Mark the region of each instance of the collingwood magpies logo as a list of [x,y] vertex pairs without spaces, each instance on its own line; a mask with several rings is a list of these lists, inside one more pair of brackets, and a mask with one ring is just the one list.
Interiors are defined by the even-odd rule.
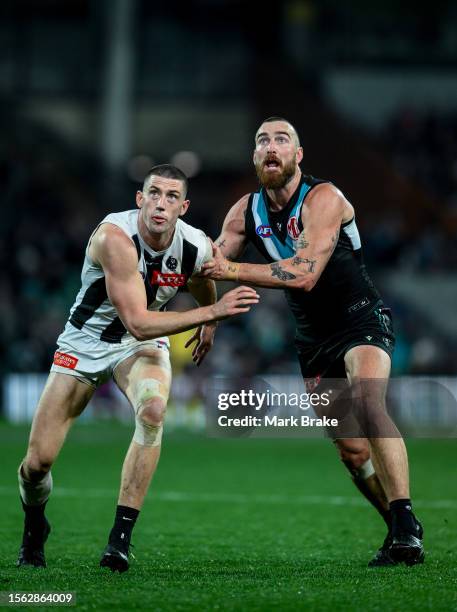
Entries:
[[177,259],[171,256],[169,256],[165,263],[165,264],[169,270],[174,271],[177,269],[178,262]]

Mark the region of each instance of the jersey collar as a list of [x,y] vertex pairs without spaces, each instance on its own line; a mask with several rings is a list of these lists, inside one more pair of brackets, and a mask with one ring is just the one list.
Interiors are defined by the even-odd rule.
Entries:
[[[152,247],[147,244],[142,237],[138,225],[138,215],[137,218],[137,232],[139,240],[140,246],[141,244],[142,249],[149,253],[151,256],[156,257],[162,255],[172,248],[175,243],[177,239],[178,232],[177,230],[179,222],[180,224],[180,219],[178,219],[175,228],[173,236],[172,241],[169,246],[165,249],[159,251],[155,251]],[[138,213],[139,216],[139,210]]]
[[271,210],[271,206],[272,202],[265,188],[261,188],[261,194],[264,200],[270,226],[273,232],[284,245],[287,238],[287,223],[291,212],[296,205],[303,185],[305,181],[305,178],[302,172],[299,184],[285,207],[278,211]]

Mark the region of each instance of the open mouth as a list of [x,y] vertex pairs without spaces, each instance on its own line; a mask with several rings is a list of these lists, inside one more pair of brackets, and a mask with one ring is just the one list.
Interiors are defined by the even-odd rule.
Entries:
[[264,167],[269,170],[272,170],[280,168],[280,163],[278,160],[274,159],[267,159],[264,163]]

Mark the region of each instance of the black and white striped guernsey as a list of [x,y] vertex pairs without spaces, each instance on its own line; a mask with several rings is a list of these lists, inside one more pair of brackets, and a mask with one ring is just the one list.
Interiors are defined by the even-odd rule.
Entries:
[[[104,223],[110,223],[122,229],[135,245],[138,255],[138,269],[144,280],[149,310],[165,310],[167,304],[179,290],[184,288],[192,274],[200,270],[203,263],[211,258],[212,254],[211,246],[207,237],[203,232],[178,219],[171,245],[164,251],[156,252],[143,241],[138,229],[138,209],[108,214],[95,229]],[[121,321],[116,310],[108,298],[103,268],[91,259],[88,252],[90,239],[85,254],[81,278],[81,288],[71,309],[69,321],[74,327],[93,337],[109,343],[122,343],[134,340]]]

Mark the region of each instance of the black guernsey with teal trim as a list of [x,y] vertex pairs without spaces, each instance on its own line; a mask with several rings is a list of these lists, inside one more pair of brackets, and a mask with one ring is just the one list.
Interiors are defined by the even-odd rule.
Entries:
[[[319,344],[333,334],[349,329],[362,317],[374,310],[381,302],[380,295],[368,275],[363,260],[360,238],[354,218],[341,226],[337,245],[325,268],[313,289],[308,292],[298,289],[285,289],[286,298],[296,321],[296,339],[300,344],[311,345]],[[268,261],[272,262],[293,257],[296,249],[296,241],[303,228],[301,217],[302,206],[308,194],[316,185],[329,182],[306,175],[302,175],[301,181],[286,207],[277,212],[270,210],[268,195],[264,189],[250,195],[246,213],[245,230],[247,238]]]

